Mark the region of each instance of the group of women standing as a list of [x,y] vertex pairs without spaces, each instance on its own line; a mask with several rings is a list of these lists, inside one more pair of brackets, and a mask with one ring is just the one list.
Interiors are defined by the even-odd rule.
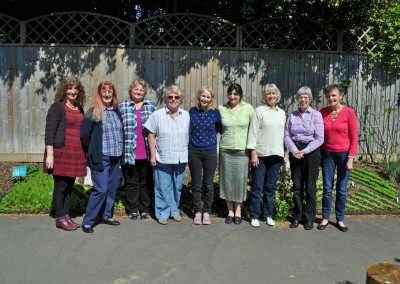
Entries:
[[[44,171],[53,174],[54,182],[53,202],[56,212],[56,227],[66,230],[75,230],[81,226],[69,217],[70,198],[75,178],[86,176],[85,160],[91,171],[93,186],[82,225],[82,230],[87,233],[94,233],[93,227],[99,222],[115,226],[120,224],[113,216],[113,209],[121,168],[125,180],[126,198],[126,213],[131,220],[149,218],[154,176],[155,204],[155,216],[160,224],[166,225],[171,217],[176,223],[182,220],[178,209],[187,163],[191,172],[194,215],[193,224],[211,225],[210,215],[214,196],[214,177],[218,162],[217,147],[217,133],[221,134],[219,145],[219,157],[220,197],[226,201],[228,212],[225,223],[241,224],[242,220],[242,204],[247,198],[247,182],[250,164],[252,181],[249,204],[252,227],[259,227],[259,220],[262,213],[268,225],[274,226],[273,209],[276,185],[284,155],[284,141],[288,150],[293,182],[293,198],[295,206],[290,227],[295,229],[303,220],[305,229],[312,230],[316,211],[316,184],[321,158],[324,179],[323,218],[317,229],[323,230],[327,226],[331,212],[333,180],[337,167],[336,202],[335,208],[338,228],[343,231],[348,231],[343,222],[346,199],[346,186],[357,146],[357,124],[353,110],[341,104],[343,90],[340,85],[329,85],[324,91],[329,106],[319,112],[311,108],[312,95],[309,87],[302,87],[297,94],[298,109],[291,114],[286,122],[285,112],[278,106],[281,96],[276,84],[268,84],[263,91],[263,104],[255,109],[243,100],[243,91],[239,84],[231,84],[227,91],[227,102],[216,109],[214,105],[215,93],[208,87],[201,87],[196,94],[196,105],[187,112],[181,108],[182,98],[180,90],[174,84],[166,89],[164,95],[165,107],[158,109],[152,101],[145,98],[148,87],[147,82],[139,78],[133,80],[129,88],[129,98],[119,104],[115,85],[105,80],[98,85],[93,105],[84,116],[85,90],[77,77],[65,77],[58,86],[55,102],[49,109],[46,120]],[[261,209],[261,196],[264,191],[263,213]]]

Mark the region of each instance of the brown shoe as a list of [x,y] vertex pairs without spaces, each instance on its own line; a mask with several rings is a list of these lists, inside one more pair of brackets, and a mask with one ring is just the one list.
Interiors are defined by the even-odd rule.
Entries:
[[58,217],[55,221],[56,227],[67,231],[72,231],[77,229],[77,227],[68,222],[68,221],[66,216]]
[[173,218],[174,221],[179,222],[182,220],[182,217],[179,215],[175,216]]
[[77,226],[75,227],[80,228],[80,225],[72,220],[69,214],[67,214],[66,217],[67,221],[74,226]]

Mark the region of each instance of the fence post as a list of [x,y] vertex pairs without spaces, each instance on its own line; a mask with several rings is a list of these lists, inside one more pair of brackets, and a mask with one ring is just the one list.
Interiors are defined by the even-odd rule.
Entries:
[[343,50],[343,30],[339,30],[338,33],[337,46],[337,50],[338,52],[342,52]]
[[134,48],[132,47],[136,44],[135,31],[135,25],[134,23],[130,23],[129,36],[129,47],[132,48]]
[[20,22],[20,45],[23,46],[25,45],[26,39],[26,22],[24,21],[22,22]]
[[241,50],[243,45],[242,44],[242,26],[239,26],[235,25],[236,27],[236,48],[237,50]]

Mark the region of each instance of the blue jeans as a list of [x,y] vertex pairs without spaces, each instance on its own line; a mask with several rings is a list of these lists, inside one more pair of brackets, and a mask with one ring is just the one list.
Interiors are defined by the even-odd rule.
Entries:
[[252,180],[250,199],[250,214],[252,219],[259,219],[260,215],[261,195],[265,187],[264,202],[264,216],[265,218],[273,216],[273,209],[275,194],[275,190],[276,184],[279,174],[280,169],[282,162],[282,157],[276,155],[272,155],[274,156],[259,157],[259,164],[257,168],[251,166]]
[[338,222],[344,220],[344,216],[345,212],[346,202],[347,185],[351,171],[347,170],[346,164],[348,159],[348,152],[332,152],[322,151],[322,165],[323,183],[324,191],[323,189],[322,216],[324,220],[329,220],[332,206],[332,196],[333,186],[335,174],[335,169],[337,169],[336,188],[336,197],[335,208],[336,218]]
[[113,211],[120,173],[120,163],[121,157],[114,157],[103,155],[103,161],[104,171],[96,171],[91,168],[91,176],[93,184],[93,188],[87,206],[85,215],[82,223],[85,225],[93,226],[98,215],[103,219],[113,218]]
[[186,163],[172,164],[163,164],[158,162],[154,169],[155,189],[155,217],[158,219],[167,219],[170,217],[174,217],[179,216],[179,205],[183,181],[184,181],[186,173],[185,171]]

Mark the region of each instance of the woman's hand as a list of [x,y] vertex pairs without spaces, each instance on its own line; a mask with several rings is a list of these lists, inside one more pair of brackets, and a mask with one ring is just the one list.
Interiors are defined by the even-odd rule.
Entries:
[[155,157],[151,157],[150,160],[150,162],[151,166],[155,167],[157,165],[156,158]]
[[252,150],[251,155],[251,165],[256,168],[258,167],[259,163],[259,161],[256,150]]
[[49,145],[47,145],[46,148],[46,156],[45,167],[48,169],[53,169],[54,163],[54,147]]
[[353,163],[354,159],[355,158],[349,157],[346,164],[346,167],[348,170],[352,170],[353,168]]
[[46,168],[49,169],[53,169],[54,162],[54,158],[53,155],[47,155],[46,160]]
[[293,153],[293,155],[295,158],[300,159],[304,158],[304,156],[305,154],[303,150],[299,151],[297,151]]

